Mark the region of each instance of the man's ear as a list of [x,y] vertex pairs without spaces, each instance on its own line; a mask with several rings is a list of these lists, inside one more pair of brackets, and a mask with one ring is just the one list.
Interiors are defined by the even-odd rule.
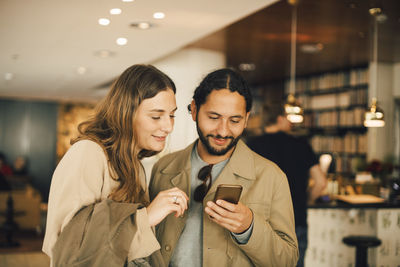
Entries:
[[191,107],[191,113],[193,121],[196,121],[197,112],[197,108],[194,100],[193,99],[190,105]]
[[245,124],[245,129],[247,126],[250,114],[250,112],[248,112],[246,113]]

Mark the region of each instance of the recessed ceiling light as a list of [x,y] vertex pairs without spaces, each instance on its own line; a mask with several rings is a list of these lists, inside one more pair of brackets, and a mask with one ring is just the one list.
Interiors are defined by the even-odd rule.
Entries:
[[81,66],[77,68],[76,71],[79,75],[82,75],[86,73],[87,72],[87,68],[82,66]]
[[137,28],[144,30],[148,29],[154,26],[155,25],[148,23],[150,22],[134,22],[136,23],[131,23],[131,26]]
[[122,38],[118,38],[116,41],[117,44],[121,46],[126,45],[128,41],[127,38],[120,37]]
[[112,8],[114,9],[110,9],[110,11],[109,11],[111,15],[118,15],[122,13],[122,10],[119,8]]
[[4,79],[7,80],[12,80],[14,78],[14,74],[12,73],[10,73],[8,72],[4,74]]
[[100,58],[104,58],[111,57],[115,55],[115,52],[114,52],[107,50],[99,50],[95,52],[94,55],[100,57]]
[[98,21],[99,24],[105,26],[106,26],[110,24],[110,20],[106,18],[100,18]]
[[161,19],[165,18],[165,14],[161,12],[156,12],[153,14],[153,18],[157,19]]
[[254,71],[256,67],[254,63],[242,63],[239,65],[239,69],[242,71]]
[[135,0],[122,0],[122,2],[133,2]]

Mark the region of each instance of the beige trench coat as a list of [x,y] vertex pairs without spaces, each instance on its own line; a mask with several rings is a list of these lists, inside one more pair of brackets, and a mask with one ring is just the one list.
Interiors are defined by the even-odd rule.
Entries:
[[[250,150],[243,142],[239,141],[230,159],[214,183],[205,198],[203,204],[213,199],[218,184],[239,184],[243,186],[243,190],[240,202],[249,207],[254,212],[254,226],[252,234],[247,244],[239,245],[231,236],[229,231],[210,220],[207,214],[203,212],[203,266],[210,267],[228,266],[232,267],[259,266],[272,266],[276,267],[295,266],[298,258],[298,248],[295,230],[292,204],[289,186],[284,173],[273,163]],[[185,149],[165,156],[154,165],[149,189],[151,199],[154,199],[158,192],[174,187],[178,187],[189,195],[190,191],[190,156],[194,143]],[[156,227],[156,234],[161,246],[161,251],[164,261],[168,264],[187,219],[186,214],[181,218],[176,218],[171,214]]]

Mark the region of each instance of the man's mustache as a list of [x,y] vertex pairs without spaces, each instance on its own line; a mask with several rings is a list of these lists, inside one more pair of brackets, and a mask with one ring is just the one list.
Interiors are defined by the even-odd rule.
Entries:
[[220,139],[232,139],[233,141],[234,137],[233,136],[229,136],[223,137],[219,135],[215,135],[217,136],[210,134],[205,137],[210,137]]

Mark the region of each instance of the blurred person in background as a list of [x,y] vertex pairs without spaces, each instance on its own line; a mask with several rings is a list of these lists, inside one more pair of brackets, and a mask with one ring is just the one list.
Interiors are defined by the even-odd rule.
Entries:
[[[264,119],[264,134],[260,136],[251,138],[248,140],[247,144],[253,151],[277,164],[283,171],[286,175],[289,183],[292,199],[294,211],[296,232],[299,248],[299,260],[297,266],[300,267],[304,266],[304,260],[308,242],[307,237],[307,203],[312,203],[321,195],[327,184],[327,180],[319,165],[319,162],[309,143],[303,138],[296,137],[290,134],[292,127],[291,122],[287,119],[283,105],[279,105],[268,109],[263,113]],[[313,181],[314,185],[310,188],[308,188],[310,177]]]
[[0,173],[4,176],[9,176],[13,174],[12,168],[8,165],[6,157],[3,153],[0,152]]

